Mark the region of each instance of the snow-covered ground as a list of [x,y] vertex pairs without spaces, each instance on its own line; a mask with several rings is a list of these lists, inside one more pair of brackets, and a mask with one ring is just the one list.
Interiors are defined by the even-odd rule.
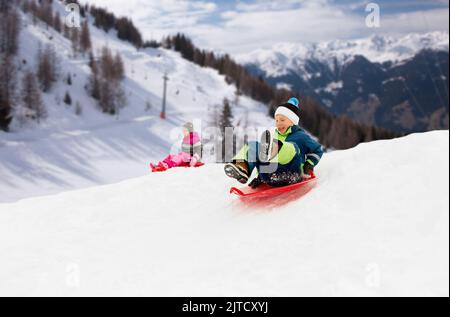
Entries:
[[422,296],[449,296],[449,131],[436,131],[388,141],[379,141],[360,145],[353,149],[325,154],[318,170],[318,185],[300,200],[289,195],[264,202],[257,201],[247,204],[227,194],[229,187],[236,184],[223,175],[222,166],[213,164],[197,169],[176,169],[108,185],[62,193],[53,196],[25,199],[18,202],[0,204],[0,295],[68,295],[239,296],[338,296]]

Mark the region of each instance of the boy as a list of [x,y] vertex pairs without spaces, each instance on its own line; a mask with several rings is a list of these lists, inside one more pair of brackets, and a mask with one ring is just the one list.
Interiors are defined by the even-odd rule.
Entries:
[[322,146],[308,135],[307,133],[298,126],[299,120],[299,102],[297,98],[291,98],[287,103],[279,105],[276,110],[275,115],[276,130],[272,132],[268,130],[263,133],[260,142],[250,142],[244,146],[241,150],[234,158],[232,163],[226,164],[224,168],[226,175],[237,180],[243,184],[247,183],[252,171],[256,168],[258,172],[258,176],[248,185],[254,188],[263,183],[276,187],[280,186],[284,186],[300,182],[305,174],[310,174],[319,162],[323,154]]

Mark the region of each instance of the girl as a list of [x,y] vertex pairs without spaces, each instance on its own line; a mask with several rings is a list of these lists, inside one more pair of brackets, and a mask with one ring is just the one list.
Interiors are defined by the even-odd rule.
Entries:
[[300,109],[298,98],[292,98],[286,103],[278,106],[275,113],[275,122],[276,128],[274,132],[267,130],[262,134],[260,142],[250,142],[244,146],[238,154],[233,159],[232,163],[226,164],[224,168],[226,175],[239,181],[244,184],[247,182],[254,169],[257,169],[259,175],[248,185],[255,188],[263,183],[273,186],[284,186],[300,182],[305,174],[310,174],[319,162],[323,154],[322,146],[308,135],[307,133],[298,126]]
[[162,161],[157,164],[149,164],[153,172],[160,172],[175,167],[183,167],[181,166],[190,167],[197,167],[203,165],[200,161],[202,153],[202,146],[200,138],[198,133],[194,132],[193,124],[190,121],[183,126],[183,131],[184,137],[182,143],[182,151],[175,155],[169,155]]

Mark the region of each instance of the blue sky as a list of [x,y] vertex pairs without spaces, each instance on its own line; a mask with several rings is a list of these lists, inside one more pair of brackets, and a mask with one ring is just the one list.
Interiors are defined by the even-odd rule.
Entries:
[[[366,1],[344,0],[333,0],[328,2],[337,7],[351,11],[357,14],[364,15],[365,13],[364,8],[367,3],[377,3],[386,14],[395,14],[434,9],[449,8],[449,1],[418,0],[414,1],[409,0],[397,1],[388,0],[376,1]],[[217,5],[217,11],[210,15],[206,20],[213,23],[220,23],[221,21],[220,13],[236,9],[239,3],[250,4],[258,4],[258,1],[248,0],[220,0],[216,1],[212,1]],[[301,9],[303,1],[297,1],[290,5],[290,9]],[[289,0],[285,2],[289,4]]]
[[[353,39],[365,37],[375,34],[398,36],[413,32],[448,31],[449,17],[449,0],[410,0],[396,1],[380,0],[376,1],[356,0],[220,0],[213,1],[202,0],[80,0],[105,7],[119,15],[130,16],[142,31],[146,39],[160,39],[165,35],[182,32],[191,37],[199,47],[222,51],[234,54],[245,53],[258,48],[269,48],[281,42],[318,42],[336,39]],[[367,28],[365,21],[367,13],[365,9],[367,4],[373,2],[380,7],[380,28]]]

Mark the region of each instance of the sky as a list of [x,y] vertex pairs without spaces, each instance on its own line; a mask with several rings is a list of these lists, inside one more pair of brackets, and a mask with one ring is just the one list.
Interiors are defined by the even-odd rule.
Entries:
[[[233,54],[244,54],[259,48],[270,48],[282,42],[303,42],[314,43],[339,39],[343,40],[363,38],[376,34],[399,36],[414,32],[423,33],[433,31],[449,31],[449,0],[377,0],[373,1],[361,0],[221,0],[214,1],[198,0],[82,0],[79,2],[93,4],[106,8],[119,16],[127,16],[133,19],[146,40],[154,39],[159,40],[164,36],[181,32],[189,36],[198,47]],[[365,11],[368,3],[375,3],[380,9],[380,27],[367,27],[365,18],[371,13]]]

